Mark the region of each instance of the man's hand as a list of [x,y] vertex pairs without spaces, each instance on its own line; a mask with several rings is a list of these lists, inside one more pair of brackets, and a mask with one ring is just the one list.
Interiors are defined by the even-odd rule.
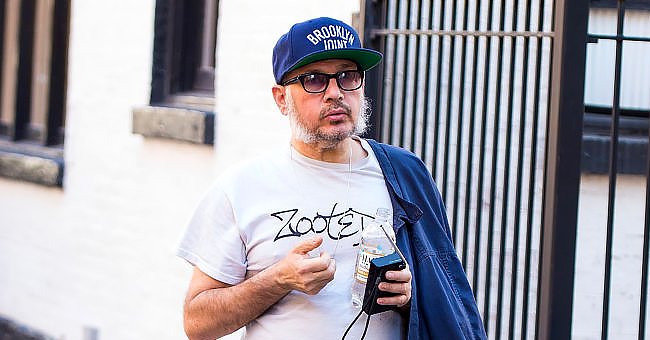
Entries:
[[412,275],[408,267],[400,271],[386,271],[386,279],[397,282],[390,283],[386,282],[381,282],[378,287],[380,290],[396,294],[396,296],[378,298],[377,303],[381,305],[395,305],[398,307],[402,307],[408,304],[411,298],[411,281]]
[[285,289],[300,291],[310,295],[315,295],[328,283],[333,280],[335,271],[335,261],[326,253],[321,253],[319,257],[311,258],[307,253],[321,245],[323,241],[322,237],[315,237],[315,238],[303,241],[294,247],[284,259],[277,263],[276,267],[278,284]]

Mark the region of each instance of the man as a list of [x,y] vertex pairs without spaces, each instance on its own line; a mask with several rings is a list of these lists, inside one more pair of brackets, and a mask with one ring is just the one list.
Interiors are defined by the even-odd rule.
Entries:
[[[364,72],[380,63],[381,53],[361,47],[358,35],[348,24],[329,18],[318,18],[294,25],[279,39],[273,51],[273,68],[276,84],[271,91],[280,112],[289,118],[292,133],[290,145],[280,152],[248,163],[222,176],[197,209],[179,249],[179,255],[195,266],[186,298],[184,316],[185,330],[190,339],[215,339],[246,326],[245,339],[341,339],[359,339],[367,335],[368,339],[485,339],[483,327],[467,280],[454,251],[442,202],[429,174],[420,160],[404,150],[357,137],[365,126],[368,106],[363,95]],[[351,304],[351,291],[361,232],[379,208],[389,208],[398,245],[409,263],[405,270],[387,272],[388,282],[380,282],[378,289],[392,294],[376,300],[379,305],[392,306],[391,310],[355,320],[359,309]]]

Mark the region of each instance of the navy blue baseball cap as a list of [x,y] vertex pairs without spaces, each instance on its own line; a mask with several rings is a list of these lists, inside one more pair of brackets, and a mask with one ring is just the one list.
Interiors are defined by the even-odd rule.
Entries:
[[280,37],[273,50],[273,70],[276,83],[281,84],[283,78],[289,72],[310,63],[327,59],[345,59],[355,61],[363,71],[367,70],[377,65],[382,60],[382,54],[376,50],[361,48],[361,42],[357,33],[353,28],[342,21],[326,17],[321,17],[293,25],[288,32]]

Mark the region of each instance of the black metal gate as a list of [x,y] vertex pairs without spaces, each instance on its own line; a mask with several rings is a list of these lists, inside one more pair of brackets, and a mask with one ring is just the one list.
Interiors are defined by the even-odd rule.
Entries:
[[[384,52],[382,68],[367,75],[366,90],[375,112],[371,136],[382,141],[407,148],[420,156],[429,168],[441,191],[446,204],[456,247],[473,288],[489,337],[493,339],[569,339],[572,335],[575,261],[582,157],[586,46],[597,39],[613,39],[617,44],[615,66],[621,68],[621,47],[624,41],[649,41],[642,37],[624,37],[622,29],[614,35],[587,35],[589,0],[531,0],[366,1],[364,7],[364,43]],[[646,194],[642,277],[639,318],[639,339],[645,334],[647,293],[649,195]],[[602,315],[602,338],[607,338],[612,216],[611,210],[608,215],[606,263]],[[620,76],[618,71],[611,113],[610,155],[596,156],[617,161]],[[614,204],[617,162],[610,162],[609,208]],[[636,110],[636,114],[647,117],[648,112]],[[619,0],[619,11],[623,11],[623,1]],[[650,179],[644,192],[650,192]]]
[[[633,85],[644,78],[649,85],[650,69],[650,1],[602,1],[591,1],[599,13],[605,11],[610,23],[607,27],[589,27],[590,52],[595,53],[598,49],[607,51],[610,55],[610,62],[594,70],[601,78],[608,79],[608,72],[612,74],[608,95],[600,106],[587,101],[584,125],[583,160],[583,173],[595,173],[600,175],[591,176],[601,183],[604,199],[602,221],[589,221],[602,224],[603,244],[586,241],[581,242],[590,255],[599,259],[587,271],[603,273],[597,282],[589,282],[597,288],[597,295],[582,294],[578,289],[579,281],[592,281],[588,279],[578,280],[588,268],[576,272],[576,299],[589,299],[596,300],[574,312],[587,311],[590,306],[598,306],[594,313],[595,319],[583,315],[581,323],[591,325],[591,330],[585,330],[583,325],[578,324],[582,337],[609,339],[631,338],[644,339],[649,336],[647,315],[648,291],[648,252],[650,232],[650,151],[650,90],[648,86]],[[627,194],[641,196],[638,200],[618,205],[619,200],[625,202]],[[629,100],[634,92],[638,92],[645,100]],[[635,183],[631,190],[620,186],[619,182]],[[625,241],[622,233],[632,234],[631,238],[639,241]],[[616,277],[618,271],[618,282],[627,281],[626,287],[615,283]],[[582,204],[580,210],[594,209]],[[634,28],[640,25],[648,28],[640,30]],[[594,215],[593,210],[580,215]],[[613,242],[617,233],[620,242]],[[592,13],[590,20],[598,18]],[[639,216],[638,220],[633,220],[631,216]],[[637,58],[638,66],[634,65]]]
[[535,311],[537,304],[544,158],[548,108],[552,36],[552,1],[505,2],[503,1],[386,1],[373,8],[380,22],[364,36],[373,40],[385,54],[382,85],[377,90],[377,111],[374,135],[380,140],[407,148],[419,155],[431,170],[446,203],[455,244],[472,286],[490,338],[532,338],[535,334]]

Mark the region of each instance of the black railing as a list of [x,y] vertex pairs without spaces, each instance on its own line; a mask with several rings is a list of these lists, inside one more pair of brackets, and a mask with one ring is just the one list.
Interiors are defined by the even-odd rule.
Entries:
[[[537,294],[537,258],[542,198],[539,186],[543,176],[543,145],[537,139],[545,134],[550,56],[551,22],[545,1],[536,1],[534,12],[532,1],[522,2],[506,16],[505,2],[489,1],[485,5],[460,2],[399,2],[400,6],[388,0],[380,12],[385,14],[384,26],[365,32],[375,36],[373,42],[385,52],[382,95],[377,101],[380,110],[377,139],[411,149],[426,162],[439,185],[448,209],[455,244],[473,286],[488,332],[492,338],[533,338]],[[514,93],[516,85],[526,88],[524,97],[517,99]]]
[[[590,41],[596,43],[601,40],[615,42],[613,95],[611,108],[599,108],[595,109],[601,116],[606,117],[609,124],[609,133],[606,137],[609,148],[607,155],[602,155],[608,166],[607,173],[607,210],[604,267],[603,290],[600,339],[607,339],[618,333],[612,332],[611,307],[613,302],[612,272],[615,266],[613,259],[614,244],[613,240],[615,231],[620,224],[615,223],[617,193],[619,189],[617,184],[619,176],[623,173],[640,174],[646,176],[643,233],[643,246],[641,252],[641,277],[639,300],[638,328],[637,339],[646,339],[647,320],[648,284],[648,255],[650,227],[650,146],[650,127],[649,123],[650,108],[626,110],[622,108],[622,95],[625,42],[650,43],[650,37],[630,35],[625,35],[626,11],[628,7],[639,10],[646,14],[650,12],[650,2],[617,0],[616,5],[616,31],[615,35],[601,34],[589,34]],[[621,134],[628,138],[630,134],[639,141],[640,134],[647,135],[644,145],[646,151],[645,155],[640,152],[642,148],[636,147],[632,153],[625,151],[631,148],[626,141],[621,139]],[[625,294],[635,294],[635,292],[625,292]],[[635,315],[629,315],[628,318],[635,318]],[[639,126],[644,122],[647,127]],[[650,70],[650,62],[646,67]]]
[[[612,286],[612,272],[616,265],[614,243],[618,175],[645,176],[645,192],[642,251],[640,255],[640,290],[623,292],[635,302],[638,293],[638,314],[625,317],[638,325],[638,339],[646,338],[650,239],[650,108],[621,102],[623,97],[623,63],[636,56],[623,58],[627,43],[644,44],[650,42],[650,37],[625,29],[626,7],[649,14],[650,1],[525,0],[499,1],[407,1],[365,1],[364,43],[385,53],[383,66],[368,74],[366,92],[375,104],[371,137],[409,149],[422,158],[438,184],[446,204],[455,246],[470,280],[490,339],[568,339],[575,335],[574,322],[590,329],[588,337],[621,337],[620,325],[613,327],[611,307],[621,293]],[[594,209],[579,205],[581,179],[594,177],[606,185],[607,214],[603,236],[602,312],[596,321],[573,310],[576,298],[585,298],[575,282],[579,209]],[[589,103],[585,114],[585,74],[587,43],[597,43],[602,39],[617,43],[611,54],[613,67],[612,105],[602,106],[602,98],[595,98],[598,104]],[[590,4],[603,14],[603,6],[617,18],[616,34],[587,34]],[[650,69],[650,63],[642,62],[639,74]],[[599,233],[581,224],[582,233]],[[595,80],[608,79],[600,69]],[[585,246],[592,250],[599,246],[591,243]],[[594,265],[580,269],[594,271]]]
[[645,191],[646,195],[645,208],[644,237],[642,254],[642,274],[640,308],[638,339],[640,340],[645,339],[646,322],[648,291],[648,257],[650,241],[650,119],[648,119],[649,124],[648,131],[648,143],[646,159],[647,160],[646,171],[646,186]]

